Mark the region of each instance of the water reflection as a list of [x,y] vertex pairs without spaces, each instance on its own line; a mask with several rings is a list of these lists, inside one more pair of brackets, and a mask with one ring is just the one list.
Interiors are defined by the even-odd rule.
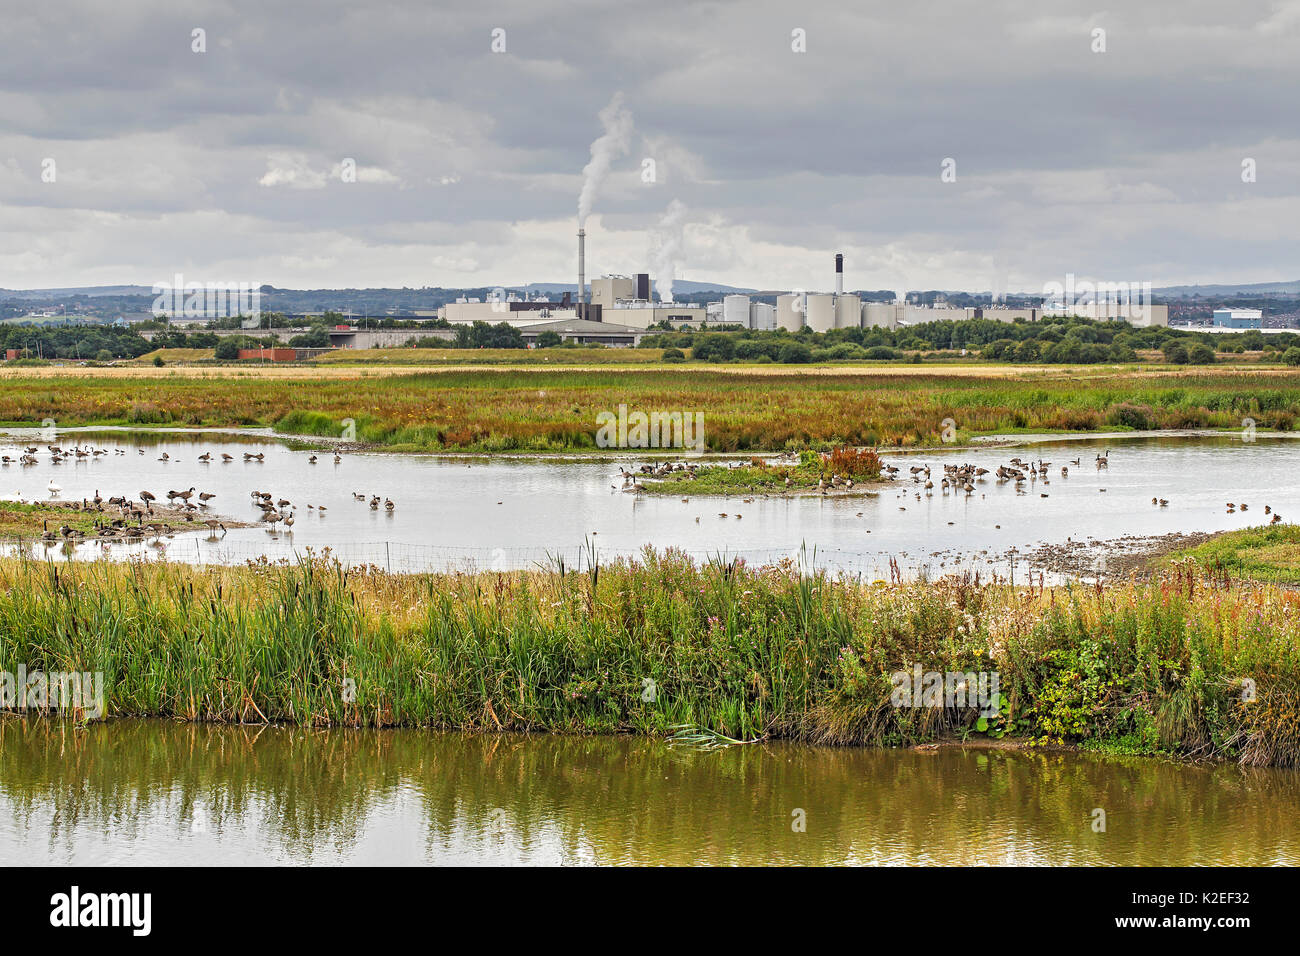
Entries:
[[[288,728],[216,727],[149,721],[117,721],[78,732],[56,722],[0,721],[0,860],[29,862],[215,864],[288,862],[449,863],[908,863],[1229,864],[1300,863],[1300,775],[1286,771],[1254,771],[1060,753],[958,750],[930,752],[824,749],[782,743],[701,754],[642,739],[460,736],[410,731],[306,731]],[[1092,832],[1093,808],[1106,810],[1106,833]],[[795,811],[804,811],[806,832],[791,829]]]

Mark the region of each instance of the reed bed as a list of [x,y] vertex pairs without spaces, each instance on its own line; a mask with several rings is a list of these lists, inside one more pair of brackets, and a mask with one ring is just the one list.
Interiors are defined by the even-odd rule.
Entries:
[[215,371],[208,377],[111,377],[84,375],[0,377],[0,421],[36,424],[49,417],[61,424],[273,425],[281,433],[339,437],[351,419],[357,440],[393,450],[552,451],[595,448],[599,413],[627,405],[632,411],[705,413],[704,439],[708,449],[769,451],[849,445],[891,447],[940,444],[945,419],[952,419],[959,437],[994,432],[1212,428],[1239,429],[1248,417],[1261,429],[1293,430],[1300,415],[1300,372],[1275,370],[1148,372],[1139,369],[1033,370],[1014,380],[999,370],[960,369],[864,375],[824,368],[813,372],[733,369],[728,371],[596,368],[579,370],[492,369],[342,377],[327,368],[289,378],[241,370]]
[[[740,741],[769,736],[840,745],[908,745],[984,733],[1034,741],[1282,766],[1300,765],[1300,595],[1277,588],[1208,578],[1187,564],[1146,583],[1038,590],[954,580],[928,584],[867,583],[783,565],[752,569],[739,562],[698,564],[672,550],[576,572],[561,568],[504,574],[395,575],[318,558],[294,565],[204,568],[159,562],[55,564],[20,558],[0,560],[0,671],[99,671],[105,675],[107,714],[224,722],[289,722],[306,726],[413,727],[665,736],[688,727]],[[895,708],[890,675],[917,665],[927,671],[998,672],[1002,712],[985,723],[973,708]]]

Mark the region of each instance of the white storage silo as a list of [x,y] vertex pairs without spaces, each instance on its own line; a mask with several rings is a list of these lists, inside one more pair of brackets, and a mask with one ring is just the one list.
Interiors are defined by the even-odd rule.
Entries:
[[747,295],[734,294],[723,297],[723,324],[742,326],[740,327],[750,328],[750,300]]
[[782,329],[791,332],[797,332],[804,326],[806,309],[806,295],[802,293],[794,293],[777,296],[776,315],[777,325]]
[[850,294],[844,294],[836,296],[835,315],[835,328],[860,328],[862,323],[861,300],[859,296]]
[[897,310],[894,304],[890,303],[870,302],[863,302],[862,307],[862,323],[864,328],[881,328],[892,329],[897,327]]
[[807,325],[815,332],[825,332],[835,327],[835,298],[833,294],[825,293],[807,294],[806,310],[807,316]]
[[751,306],[751,318],[750,327],[756,330],[765,331],[776,330],[776,313],[775,306],[762,302],[754,302]]

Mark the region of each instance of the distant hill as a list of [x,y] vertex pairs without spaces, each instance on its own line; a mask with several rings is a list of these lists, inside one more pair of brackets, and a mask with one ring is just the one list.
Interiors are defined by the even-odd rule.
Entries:
[[1300,294],[1300,280],[1285,282],[1272,282],[1248,284],[1183,285],[1159,288],[1154,288],[1151,294],[1165,298],[1178,298],[1199,295],[1203,297],[1219,297],[1233,295],[1252,295],[1275,294],[1293,295]]
[[93,297],[147,295],[153,295],[152,286],[126,285],[114,286],[76,287],[23,290],[0,289],[0,299],[44,300],[73,297]]

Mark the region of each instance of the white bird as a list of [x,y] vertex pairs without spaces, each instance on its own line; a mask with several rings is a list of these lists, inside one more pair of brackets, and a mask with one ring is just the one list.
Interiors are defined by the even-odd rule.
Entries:
[[52,499],[54,497],[63,489],[52,480],[51,480],[48,485],[49,494]]

